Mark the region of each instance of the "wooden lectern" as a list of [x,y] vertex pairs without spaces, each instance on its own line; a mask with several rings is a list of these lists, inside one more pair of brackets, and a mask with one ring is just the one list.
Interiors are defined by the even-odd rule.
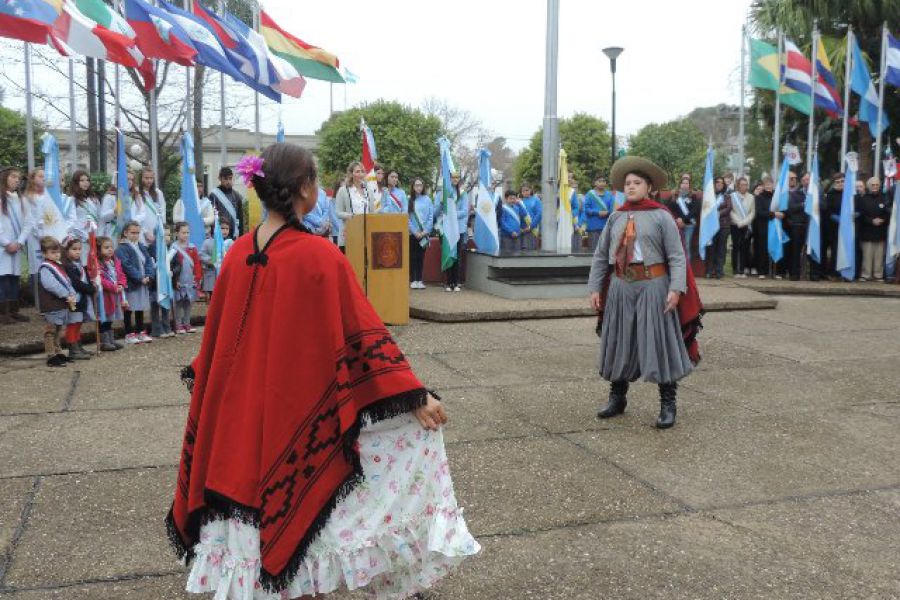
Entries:
[[408,216],[404,214],[370,214],[354,216],[346,222],[345,237],[346,254],[361,286],[380,317],[385,323],[395,325],[407,324],[409,320],[409,243]]

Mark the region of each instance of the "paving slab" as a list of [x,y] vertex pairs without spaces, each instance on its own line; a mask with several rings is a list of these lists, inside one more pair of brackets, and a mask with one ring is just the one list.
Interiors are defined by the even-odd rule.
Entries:
[[589,353],[580,347],[567,347],[563,346],[550,351],[542,348],[520,349],[511,349],[503,351],[478,351],[452,355],[453,367],[471,384],[483,386],[509,386],[532,382],[536,384],[548,380],[563,381],[573,379],[583,379],[594,371]]
[[740,418],[726,417],[718,421],[681,418],[674,429],[655,436],[625,425],[604,431],[570,434],[565,437],[612,461],[662,490],[698,508],[766,501],[772,499],[900,484],[900,440],[895,422],[882,418],[842,411],[823,411],[813,416],[752,414]]
[[63,409],[73,385],[74,371],[42,367],[39,376],[23,377],[20,370],[0,374],[0,414],[37,413],[56,411]]
[[900,299],[853,298],[840,300],[818,296],[777,296],[780,310],[755,313],[758,318],[801,327],[812,331],[827,332],[861,331],[891,329],[896,330],[900,327]]
[[573,444],[555,437],[501,440],[454,445],[449,455],[457,494],[471,529],[475,536],[536,530],[628,516],[680,510],[680,505],[637,481],[601,460],[595,459]]
[[763,504],[736,510],[714,511],[715,517],[766,539],[766,545],[785,555],[802,557],[815,565],[817,573],[839,581],[839,587],[832,591],[832,597],[883,598],[900,596],[900,572],[897,568],[897,558],[900,554],[900,491],[893,490],[842,496],[805,499],[787,503]]
[[878,330],[876,331],[843,331],[838,335],[836,331],[827,336],[812,331],[796,333],[789,336],[781,337],[769,336],[765,337],[743,336],[730,338],[733,343],[747,349],[765,353],[773,357],[779,357],[789,360],[803,362],[830,361],[858,361],[888,357],[894,357],[900,365],[900,345],[897,344],[898,332],[891,330]]
[[403,351],[410,354],[459,352],[464,351],[502,349],[513,347],[532,347],[546,343],[546,340],[536,340],[529,331],[508,322],[462,323],[448,324],[422,322],[418,324],[393,328],[394,336]]
[[539,341],[544,345],[555,341],[567,346],[590,346],[594,349],[587,351],[595,355],[599,348],[599,339],[596,333],[596,326],[597,320],[596,316],[578,318],[514,321],[515,325],[531,332],[532,338]]
[[[0,456],[5,457],[0,466],[0,477],[62,473],[87,470],[116,469],[154,465],[169,465],[177,462],[188,407],[161,407],[123,411],[68,412],[34,416],[0,436]],[[0,423],[9,418],[1,417]]]
[[499,536],[482,540],[483,550],[481,555],[463,564],[458,573],[441,584],[434,597],[443,600],[465,600],[530,598],[537,600],[593,600],[611,598],[626,600],[689,598],[698,600],[794,598],[819,600],[823,597],[855,597],[823,594],[836,578],[811,572],[807,563],[775,551],[749,532],[701,515],[686,515],[666,518],[639,519],[555,530],[517,537]]
[[726,370],[755,367],[785,365],[796,364],[797,359],[785,351],[777,352],[778,348],[783,348],[783,344],[780,340],[772,344],[775,348],[771,349],[764,341],[771,338],[756,338],[751,344],[744,341],[752,338],[732,336],[724,336],[720,333],[713,335],[703,335],[702,331],[699,343],[701,359],[696,371],[713,371],[719,373]]
[[471,381],[465,381],[455,369],[448,365],[443,357],[427,354],[407,354],[406,356],[412,369],[423,385],[430,389],[435,389],[440,393],[448,389],[471,386]]
[[12,479],[0,480],[0,565],[3,565],[3,558],[7,552],[17,529],[20,525],[27,500],[34,488],[35,482],[34,478]]
[[178,568],[177,560],[169,548],[163,520],[172,501],[176,472],[174,467],[109,473],[88,473],[44,478],[34,501],[30,522],[21,538],[5,582],[12,587],[48,586],[75,583],[90,579],[103,579],[138,573],[170,572]]
[[444,440],[449,444],[490,439],[531,436],[543,434],[542,429],[528,423],[518,415],[516,410],[501,399],[499,392],[495,389],[475,388],[449,389],[441,395],[451,421],[444,429]]
[[749,278],[747,279],[733,279],[732,284],[741,288],[750,289],[773,295],[807,295],[835,297],[860,296],[866,296],[878,298],[900,298],[900,286],[881,282],[818,282]]

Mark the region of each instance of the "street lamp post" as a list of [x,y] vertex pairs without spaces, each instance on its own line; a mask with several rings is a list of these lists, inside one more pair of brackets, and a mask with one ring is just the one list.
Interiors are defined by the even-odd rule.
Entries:
[[611,127],[612,131],[611,152],[611,165],[616,161],[616,146],[617,142],[616,137],[616,89],[615,85],[616,61],[624,49],[620,47],[607,47],[602,50],[605,55],[609,57],[612,77],[612,110]]

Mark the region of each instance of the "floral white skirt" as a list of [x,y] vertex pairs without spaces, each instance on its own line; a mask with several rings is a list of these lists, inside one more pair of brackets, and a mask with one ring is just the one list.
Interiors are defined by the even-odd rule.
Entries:
[[364,427],[358,439],[365,480],[339,503],[321,534],[309,548],[305,562],[288,588],[279,594],[268,593],[257,584],[260,566],[258,529],[235,520],[214,521],[202,527],[186,589],[193,593],[214,592],[216,600],[281,600],[328,593],[341,589],[365,588],[377,598],[405,598],[431,587],[467,557],[480,552],[480,547],[469,531],[455,497],[441,431],[425,431],[411,413]]

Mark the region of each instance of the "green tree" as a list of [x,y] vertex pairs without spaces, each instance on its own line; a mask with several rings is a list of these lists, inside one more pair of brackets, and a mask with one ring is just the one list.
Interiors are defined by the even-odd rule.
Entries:
[[[611,139],[607,123],[603,120],[584,113],[578,113],[567,119],[560,119],[559,126],[561,143],[567,154],[569,172],[573,174],[580,190],[584,191],[590,188],[595,177],[607,173],[610,167],[610,149]],[[514,177],[517,186],[527,183],[538,187],[541,183],[543,130],[538,130],[532,137],[530,143],[519,155],[514,164]]]
[[[881,39],[881,28],[884,21],[894,30],[900,22],[900,3],[895,0],[754,0],[751,9],[751,23],[756,34],[773,41],[777,28],[809,55],[811,31],[815,22],[821,32],[839,89],[843,89],[847,26],[852,26],[861,50],[868,58],[869,71],[877,78]],[[817,111],[820,161],[824,175],[839,163],[841,121],[824,119],[823,111]],[[871,172],[873,156],[872,148],[873,140],[867,124],[861,123],[851,131],[850,149],[860,152],[860,172]],[[805,149],[807,117],[792,110],[784,110],[782,132],[787,132],[787,140]],[[758,90],[753,111],[763,119],[771,132],[774,122],[774,95],[766,90]],[[895,134],[898,129],[896,121],[900,120],[900,91],[887,85],[885,97],[885,111],[892,123],[886,139],[893,139],[891,128]],[[851,93],[850,115],[855,115],[858,109],[858,98]]]
[[[24,115],[8,108],[0,107],[0,138],[3,142],[0,146],[0,164],[17,166],[25,170],[27,166],[26,124]],[[34,151],[38,164],[40,164],[40,152],[41,144],[40,139],[43,132],[43,125],[37,121],[34,121]]]
[[361,159],[361,147],[360,120],[364,119],[374,134],[378,155],[378,162],[388,168],[394,168],[400,172],[402,185],[407,185],[415,176],[430,181],[438,165],[439,155],[437,140],[442,133],[440,120],[433,116],[427,116],[421,111],[395,102],[379,101],[364,107],[354,108],[334,115],[322,125],[317,134],[321,139],[317,152],[319,160],[321,184],[325,187],[330,187],[345,174],[348,164]]
[[660,124],[652,123],[645,126],[630,138],[629,153],[647,158],[655,163],[668,174],[670,187],[675,187],[678,178],[683,172],[691,173],[694,182],[702,182],[704,176],[707,140],[695,123],[688,117]]

